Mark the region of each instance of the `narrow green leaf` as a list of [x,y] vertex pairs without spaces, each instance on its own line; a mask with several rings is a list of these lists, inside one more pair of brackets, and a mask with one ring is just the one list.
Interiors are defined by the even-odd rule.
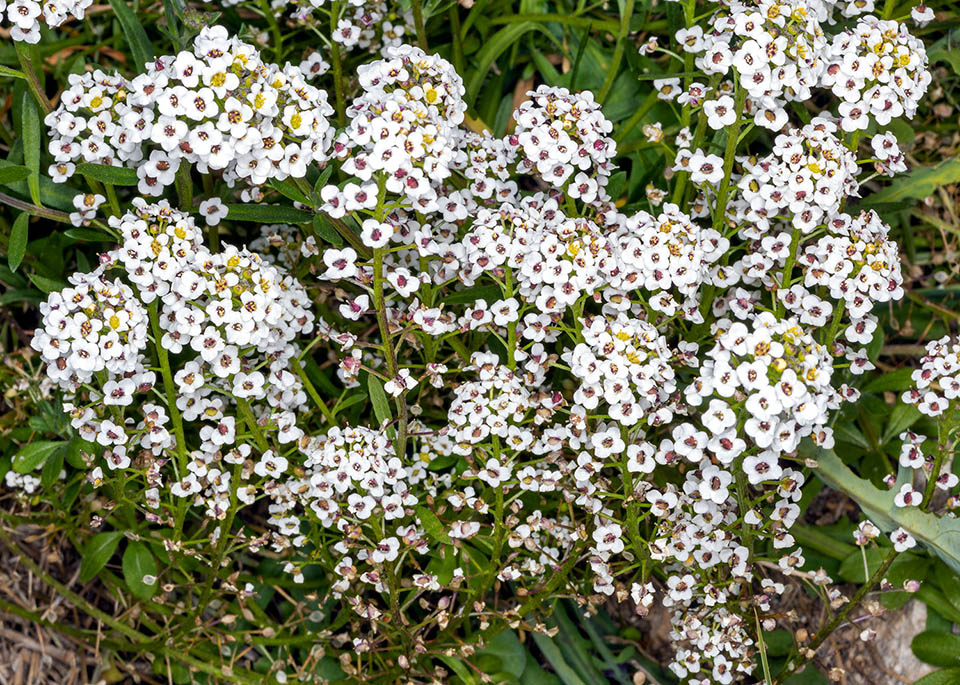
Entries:
[[59,478],[64,462],[69,443],[62,445],[60,449],[55,449],[45,462],[41,474],[41,484],[43,488],[48,488],[54,484]]
[[23,142],[24,161],[29,173],[27,180],[30,196],[34,204],[42,206],[40,198],[40,172],[41,134],[39,114],[32,95],[26,90],[23,95],[21,118],[21,134]]
[[22,212],[16,218],[13,223],[9,240],[8,249],[8,262],[9,268],[15,272],[21,263],[26,251],[28,242],[29,220],[29,214]]
[[0,75],[19,79],[26,80],[25,74],[20,71],[13,69],[9,67],[0,65]]
[[26,166],[12,165],[0,168],[0,185],[6,185],[23,181],[30,175],[30,171]]
[[338,248],[342,246],[344,241],[340,235],[332,225],[326,216],[318,213],[314,216],[313,223],[313,227],[315,234],[326,242]]
[[[157,589],[156,575],[158,571],[157,564],[148,546],[140,542],[130,542],[124,552],[122,560],[122,567],[124,578],[133,595],[141,599],[147,600],[153,597]],[[152,582],[145,582],[144,577],[152,577]]]
[[136,64],[137,73],[145,73],[147,63],[154,61],[154,51],[141,22],[124,0],[110,0],[110,3],[119,22]]
[[45,461],[50,454],[65,443],[61,441],[35,441],[23,446],[17,453],[13,461],[13,468],[17,473],[24,474],[32,472],[38,466]]
[[380,379],[372,374],[368,374],[367,381],[368,391],[377,421],[381,426],[391,420],[391,414],[387,397]]
[[437,516],[431,511],[425,507],[421,506],[414,506],[417,518],[427,534],[433,541],[445,544],[452,544],[452,540],[449,536],[443,524]]
[[136,171],[130,168],[89,163],[82,162],[77,165],[77,172],[100,182],[118,186],[136,186],[139,181]]
[[113,555],[122,537],[122,533],[117,531],[98,533],[89,541],[83,551],[79,579],[81,583],[89,582],[100,572]]
[[300,210],[284,205],[262,204],[227,204],[228,212],[227,219],[238,221],[248,221],[264,223],[278,223],[282,222],[293,223],[306,223],[311,221],[313,216],[311,212]]
[[471,60],[474,65],[467,80],[466,91],[466,99],[469,104],[473,105],[484,81],[496,59],[519,40],[522,35],[530,31],[539,31],[552,40],[556,40],[542,23],[531,21],[525,21],[508,25],[493,35],[484,45]]
[[43,293],[49,293],[54,291],[61,290],[66,287],[66,283],[41,276],[37,274],[29,274],[30,279]]
[[310,198],[303,194],[298,187],[288,180],[283,180],[271,179],[268,183],[268,185],[279,192],[286,197],[297,202],[310,206],[313,204]]
[[892,411],[886,426],[881,441],[883,445],[896,438],[916,422],[921,417],[921,413],[916,406],[903,403],[899,403]]
[[957,182],[960,178],[960,159],[949,159],[937,165],[929,167],[916,167],[893,183],[876,193],[871,193],[860,205],[866,207],[875,207],[882,204],[901,203],[906,200],[917,199],[922,199],[935,192],[937,188]]

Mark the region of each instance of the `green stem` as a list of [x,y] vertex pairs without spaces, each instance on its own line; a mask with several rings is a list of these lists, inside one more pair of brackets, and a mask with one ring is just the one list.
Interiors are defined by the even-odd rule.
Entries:
[[14,40],[14,46],[29,89],[38,103],[43,107],[45,113],[49,113],[53,111],[53,107],[50,101],[45,94],[32,64],[31,57],[27,54],[25,44]]
[[613,58],[610,64],[607,75],[596,101],[602,105],[605,101],[618,74],[620,63],[623,57],[626,45],[626,39],[629,29],[630,20],[634,11],[635,0],[626,0],[623,13],[620,18],[620,26]]
[[[346,125],[345,108],[346,110],[343,77],[343,71],[339,44],[335,41],[331,41],[330,46],[330,50],[334,81],[335,98],[338,126],[342,128]],[[333,2],[331,6],[331,32],[335,32],[337,27],[337,23],[339,16],[340,2]]]
[[193,186],[190,171],[190,164],[182,159],[180,165],[175,177],[175,186],[180,204],[180,209],[185,212],[190,213],[193,211]]
[[[864,597],[885,575],[899,554],[896,550],[891,552],[866,583],[860,587],[851,599],[840,612],[835,615],[824,627],[818,630],[814,639],[803,652],[815,652],[823,643],[839,626],[843,624],[851,613],[860,603]],[[779,685],[800,665],[801,660],[807,660],[801,653],[794,656],[784,668],[779,678],[774,682]]]
[[713,228],[718,231],[722,225],[731,184],[731,177],[738,140],[747,93],[745,88],[737,86],[735,96],[734,108],[737,115],[736,121],[727,128],[727,138],[724,156],[723,177],[717,197],[715,211],[713,218]]
[[[789,254],[787,256],[781,277],[780,290],[786,291],[790,289],[792,282],[793,269],[796,260],[796,256],[802,232],[799,228],[794,228],[792,234]],[[777,298],[774,303],[774,310],[781,314],[785,311],[785,306],[783,302]]]
[[411,5],[417,36],[417,41],[418,45],[422,50],[427,51],[428,47],[427,36],[425,26],[421,0],[411,0]]
[[290,361],[290,365],[300,379],[308,393],[314,402],[321,411],[331,427],[337,425],[335,417],[322,399],[307,375],[303,366],[295,356]]
[[[163,333],[159,325],[158,306],[158,300],[154,299],[148,306],[148,312],[159,364],[164,385],[164,391],[176,440],[177,468],[177,477],[182,479],[186,474],[186,468],[188,459],[185,436],[181,414],[176,404],[176,391],[169,359],[167,351],[162,342]],[[175,522],[175,539],[179,541],[182,535],[184,521],[188,504],[186,498],[178,498]]]
[[[374,306],[389,378],[397,378],[399,369],[386,315],[386,302],[384,292],[384,259],[385,249],[379,248],[373,250]],[[402,461],[405,457],[405,445],[408,427],[408,421],[405,391],[395,398],[398,420],[398,426],[396,446],[396,454]],[[382,221],[385,213],[385,204],[386,194],[385,177],[381,174],[378,179],[379,188],[378,193],[378,201],[375,213],[376,221]]]

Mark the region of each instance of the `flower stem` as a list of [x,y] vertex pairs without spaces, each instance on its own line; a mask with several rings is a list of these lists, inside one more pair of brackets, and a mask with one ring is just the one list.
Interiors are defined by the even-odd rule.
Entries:
[[[823,643],[839,626],[843,624],[851,613],[860,603],[864,597],[886,574],[899,552],[892,551],[865,584],[861,586],[844,608],[834,616],[832,620],[825,626],[816,632],[816,636],[804,652],[815,652]],[[780,685],[784,679],[790,676],[800,664],[801,659],[808,660],[800,652],[787,662],[779,678],[775,681],[775,685]]]
[[411,5],[417,36],[417,41],[418,45],[422,50],[427,51],[428,47],[427,37],[424,20],[421,0],[411,0]]
[[602,105],[605,101],[610,92],[614,82],[619,73],[619,66],[625,50],[630,21],[634,10],[635,0],[626,0],[623,12],[620,19],[620,25],[615,49],[613,57],[608,69],[607,75],[597,97],[597,102]]

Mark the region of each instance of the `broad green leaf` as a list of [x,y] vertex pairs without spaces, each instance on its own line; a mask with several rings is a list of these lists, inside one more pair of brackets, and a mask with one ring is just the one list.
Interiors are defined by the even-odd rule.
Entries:
[[117,186],[136,186],[139,181],[136,170],[124,167],[87,163],[84,162],[77,164],[77,172],[89,177],[100,182]]
[[8,247],[8,262],[9,268],[15,272],[21,263],[26,251],[28,242],[29,220],[29,214],[25,212],[21,212],[14,221],[11,230]]
[[915,656],[922,661],[936,666],[947,667],[960,665],[960,636],[941,631],[924,631],[914,637],[911,643],[911,648]]
[[126,41],[130,48],[138,73],[145,73],[147,63],[153,62],[155,58],[153,48],[140,21],[124,0],[109,0],[123,31]]
[[79,582],[86,583],[93,579],[102,569],[113,555],[123,535],[118,531],[98,533],[88,542],[83,551],[81,563],[81,571],[79,577]]
[[499,660],[499,667],[496,671],[509,673],[516,678],[520,677],[525,670],[527,658],[526,650],[513,631],[508,629],[503,631],[488,641],[485,647],[476,653],[477,657],[486,656],[493,657]]
[[[956,591],[960,586],[960,574],[952,570],[945,564],[938,561],[935,566],[935,575],[937,583],[954,610],[960,611],[960,594]],[[939,606],[934,608],[940,610]]]
[[30,170],[26,166],[12,165],[0,168],[0,185],[7,185],[13,183],[17,183],[26,179],[30,174]]
[[[146,544],[139,542],[129,542],[122,558],[122,569],[125,580],[133,595],[141,599],[147,600],[153,597],[157,589],[156,575],[158,571],[157,565],[152,553]],[[149,583],[143,581],[145,576],[153,576],[153,581]]]
[[814,459],[819,466],[813,471],[818,477],[832,487],[848,495],[859,504],[865,516],[886,532],[902,527],[917,540],[929,548],[954,570],[960,573],[960,520],[932,515],[913,507],[902,508],[895,506],[894,499],[901,486],[913,476],[907,469],[901,469],[901,474],[893,487],[887,490],[881,490],[868,481],[856,476],[837,456],[833,451],[816,447],[806,439],[800,449],[803,456]]
[[64,463],[66,453],[70,443],[67,443],[58,449],[55,449],[45,462],[41,474],[41,484],[44,488],[48,488],[54,484],[58,479]]
[[23,142],[23,148],[25,165],[29,171],[27,182],[30,196],[34,204],[41,205],[40,194],[40,170],[41,138],[40,119],[36,104],[28,91],[24,91],[21,114],[21,134]]
[[13,461],[13,468],[17,473],[24,474],[31,472],[46,460],[53,451],[67,443],[60,441],[35,441],[23,446],[17,453]]
[[421,506],[415,506],[414,509],[420,523],[429,537],[436,542],[447,544],[452,544],[452,540],[449,536],[443,524],[437,516],[431,511],[425,507]]
[[957,182],[960,178],[960,159],[948,159],[935,166],[927,167],[917,167],[901,177],[890,185],[878,192],[870,195],[860,204],[865,207],[895,203],[901,203],[905,201],[925,198],[935,192],[937,188]]
[[372,374],[368,374],[367,381],[368,390],[375,416],[380,427],[392,419],[387,397],[380,379]]
[[283,205],[261,204],[227,204],[228,211],[227,219],[238,221],[248,221],[264,223],[306,223],[312,221],[313,213]]

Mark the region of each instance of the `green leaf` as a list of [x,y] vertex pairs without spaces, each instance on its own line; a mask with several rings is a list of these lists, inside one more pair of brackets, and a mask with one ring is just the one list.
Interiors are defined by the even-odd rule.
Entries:
[[288,180],[270,179],[267,184],[288,198],[306,205],[312,206],[312,200],[303,194],[298,187]]
[[0,75],[15,78],[26,80],[26,76],[21,72],[17,70],[4,66],[0,65]]
[[533,637],[541,652],[564,685],[586,685],[577,673],[567,662],[564,657],[563,651],[559,648],[555,641],[539,633],[533,633]]
[[911,648],[915,656],[922,661],[936,666],[947,667],[960,665],[960,636],[941,631],[924,631],[914,637],[911,643]]
[[[960,575],[945,564],[938,561],[935,566],[935,575],[937,583],[954,610],[960,612],[960,594],[956,591],[960,586]],[[940,607],[933,607],[942,613],[944,613]]]
[[37,274],[29,274],[30,279],[43,293],[48,293],[61,290],[67,286],[64,282],[44,277]]
[[811,665],[807,665],[804,671],[794,674],[784,682],[784,685],[830,685],[830,682],[816,668]]
[[468,667],[462,662],[461,658],[456,656],[450,657],[443,655],[436,655],[463,681],[464,685],[473,685],[478,682],[473,676]]
[[44,488],[48,488],[54,484],[59,478],[63,465],[69,442],[59,449],[55,449],[51,455],[45,461],[41,474],[41,484]]
[[883,204],[902,203],[907,200],[922,199],[934,193],[938,187],[945,186],[960,180],[960,160],[954,159],[949,159],[935,166],[915,168],[890,185],[878,192],[870,194],[860,205],[864,207],[872,207]]
[[0,168],[0,185],[6,185],[20,182],[27,178],[30,174],[30,170],[25,166],[12,165]]
[[894,408],[887,423],[881,440],[882,444],[886,444],[913,425],[922,415],[918,408],[913,405],[903,403],[899,403]]
[[500,298],[502,292],[500,286],[494,285],[486,285],[484,286],[475,286],[462,291],[455,292],[443,299],[443,304],[447,305],[462,304],[474,304],[478,299],[482,299],[486,300],[488,304]]
[[926,675],[915,681],[914,685],[956,685],[960,684],[960,668],[950,668],[933,672]]
[[109,0],[111,5],[120,24],[136,65],[137,73],[146,73],[146,64],[154,61],[154,51],[141,22],[134,13],[123,0]]
[[88,177],[103,183],[118,186],[134,186],[138,185],[139,179],[135,170],[126,167],[105,165],[82,162],[76,165],[78,172]]
[[[129,542],[122,558],[122,569],[124,578],[133,595],[141,599],[147,600],[152,598],[157,591],[156,575],[158,571],[157,565],[152,553],[146,544],[139,542]],[[144,582],[144,576],[152,576],[155,580],[149,584]]]
[[446,544],[452,544],[452,540],[449,536],[443,524],[437,516],[430,510],[422,506],[415,506],[414,509],[420,523],[429,537],[436,542]]
[[886,532],[902,527],[919,542],[928,547],[954,570],[960,573],[960,520],[932,515],[913,507],[902,508],[895,506],[894,499],[902,484],[909,482],[912,477],[912,471],[903,468],[897,481],[892,488],[881,490],[868,481],[857,476],[845,465],[833,451],[816,447],[808,439],[801,443],[800,453],[805,456],[813,459],[818,463],[814,473],[827,484],[851,497],[859,504],[865,516]]
[[313,227],[315,234],[326,242],[338,248],[343,245],[343,239],[325,215],[319,213],[314,216],[313,223]]
[[8,262],[9,268],[15,272],[21,263],[26,251],[28,242],[29,220],[29,214],[25,212],[21,212],[16,218],[13,223],[8,245]]
[[526,650],[513,631],[508,629],[501,632],[493,638],[489,640],[484,648],[476,653],[476,657],[493,657],[499,661],[499,667],[488,669],[480,667],[485,672],[493,671],[509,673],[516,678],[520,677],[525,670],[527,658]]
[[914,369],[908,368],[904,368],[891,372],[876,376],[860,389],[864,392],[904,391],[912,387],[914,383],[911,377]]
[[24,161],[29,173],[27,180],[30,196],[34,204],[41,206],[40,195],[40,170],[41,134],[39,114],[32,96],[28,91],[24,91],[21,113],[21,134],[23,142]]
[[52,452],[66,443],[62,441],[35,441],[23,446],[17,453],[13,461],[13,468],[15,472],[22,474],[30,473],[47,459]]
[[89,582],[99,573],[113,555],[123,535],[118,531],[98,533],[88,542],[83,551],[79,579],[81,583]]
[[368,390],[375,416],[380,426],[389,422],[392,418],[387,397],[382,384],[379,378],[372,374],[367,374],[367,381]]
[[249,221],[263,223],[306,223],[312,221],[313,213],[284,205],[262,204],[227,204],[228,213],[227,219],[238,221]]

